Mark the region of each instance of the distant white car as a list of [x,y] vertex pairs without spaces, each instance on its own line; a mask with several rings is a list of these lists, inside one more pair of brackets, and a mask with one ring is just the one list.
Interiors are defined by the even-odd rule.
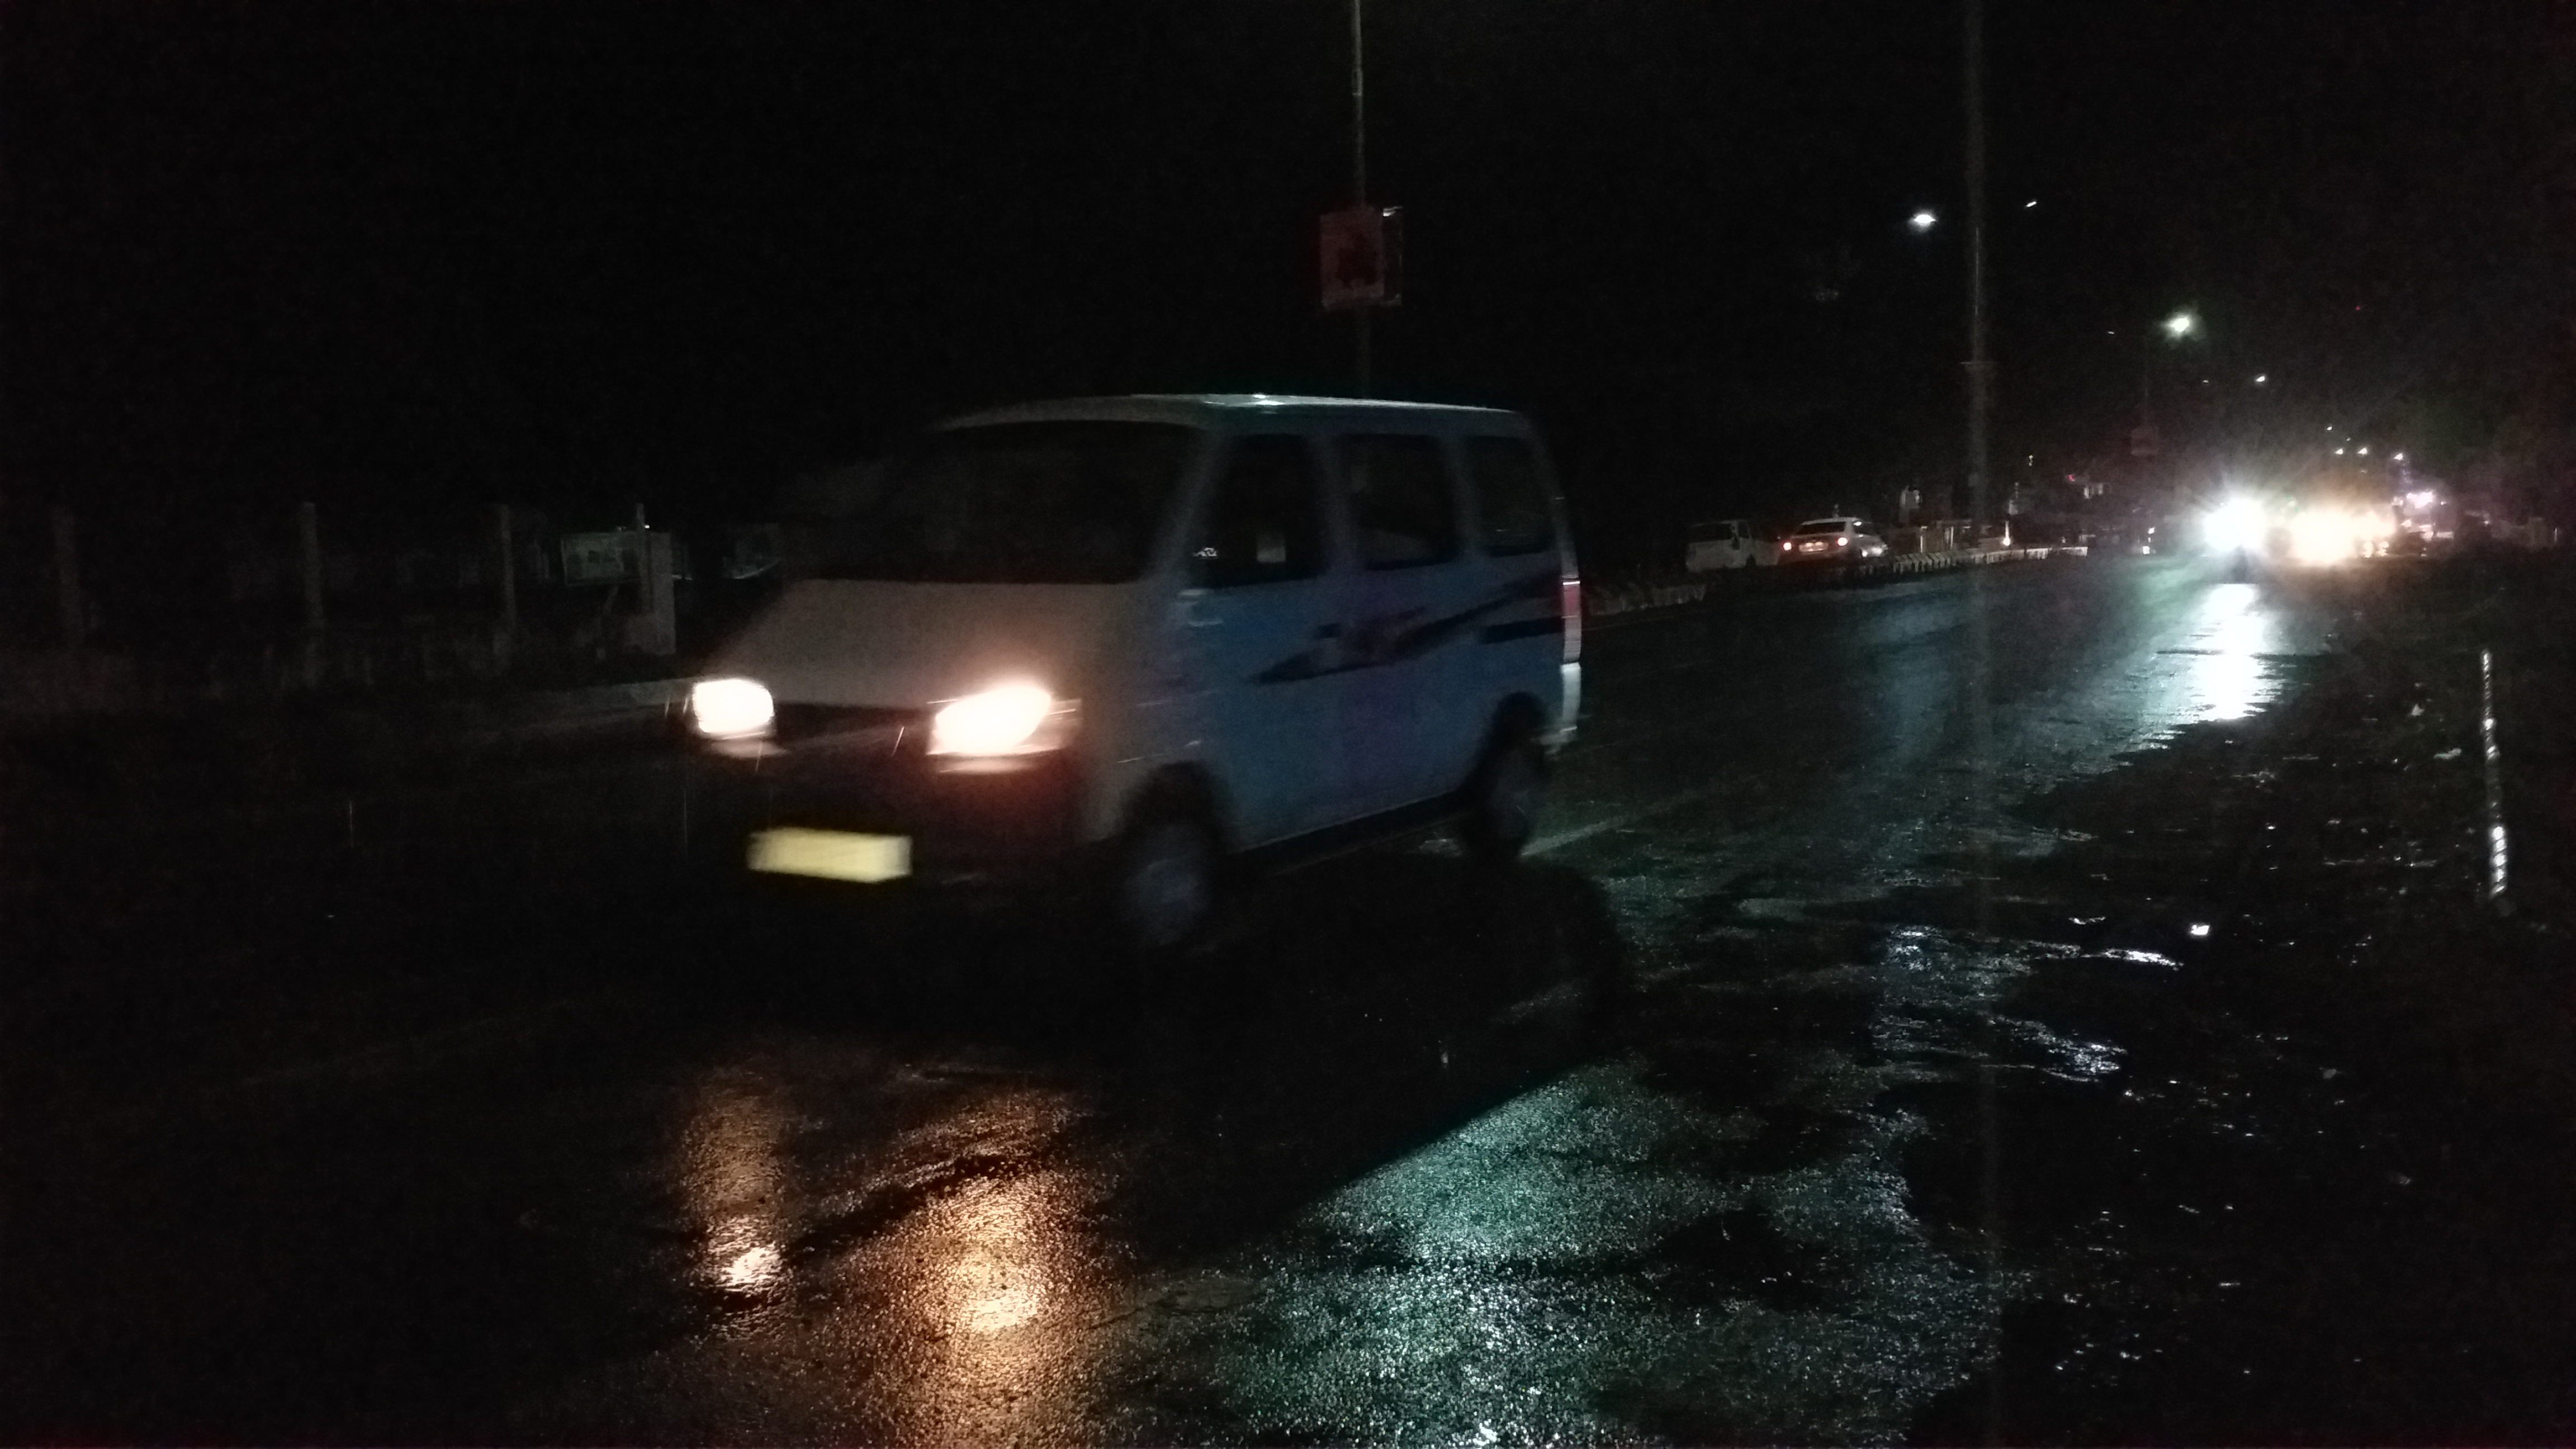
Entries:
[[1778,545],[1758,536],[1749,520],[1730,519],[1696,523],[1689,532],[1684,566],[1687,572],[1698,573],[1754,566],[1768,566],[1778,561]]
[[1883,557],[1889,550],[1885,540],[1871,532],[1865,521],[1853,516],[1835,516],[1808,520],[1799,524],[1780,545],[1780,563],[1791,564],[1845,562]]

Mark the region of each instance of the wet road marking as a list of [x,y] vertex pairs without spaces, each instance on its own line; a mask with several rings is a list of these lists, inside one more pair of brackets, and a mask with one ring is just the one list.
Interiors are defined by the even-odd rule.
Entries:
[[1614,813],[1605,818],[1540,837],[1525,848],[1525,855],[1539,855],[1554,852],[1607,832],[1640,823],[1713,798],[1719,791],[1719,786],[1710,785],[1675,793],[1652,804]]
[[2502,815],[2500,750],[2497,735],[2492,650],[2481,649],[2481,681],[2482,693],[2481,730],[2484,762],[2488,876],[2486,896],[2499,910],[2507,909],[2508,841]]

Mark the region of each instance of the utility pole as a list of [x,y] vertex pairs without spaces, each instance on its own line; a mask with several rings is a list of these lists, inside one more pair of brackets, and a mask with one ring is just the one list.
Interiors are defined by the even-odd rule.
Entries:
[[[1349,0],[1351,70],[1350,75],[1352,164],[1352,207],[1365,208],[1368,203],[1366,155],[1363,0]],[[1355,370],[1359,390],[1365,395],[1371,383],[1371,305],[1363,304],[1351,309],[1354,317],[1356,349]]]
[[325,572],[318,525],[318,511],[312,500],[299,503],[296,513],[304,623],[303,646],[303,675],[306,688],[318,688],[324,680],[326,660]]
[[1981,526],[1989,517],[1988,429],[1992,400],[1993,364],[1989,355],[1986,283],[1986,149],[1983,102],[1984,79],[1983,0],[1964,0],[1964,80],[1968,246],[1969,342],[1967,405],[1967,469],[1972,519]]

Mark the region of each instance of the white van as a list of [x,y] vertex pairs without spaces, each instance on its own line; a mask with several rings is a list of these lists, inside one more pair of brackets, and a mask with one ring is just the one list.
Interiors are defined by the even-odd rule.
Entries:
[[1750,519],[1711,520],[1692,525],[1687,536],[1684,566],[1686,572],[1697,573],[1775,564],[1778,556],[1777,544],[1759,537]]
[[866,495],[836,528],[813,576],[795,582],[718,655],[691,693],[691,727],[740,780],[742,848],[751,871],[863,882],[1063,876],[1069,866],[1099,885],[1134,944],[1151,951],[1186,945],[1206,924],[1228,861],[1265,859],[1449,816],[1474,853],[1508,860],[1531,836],[1549,755],[1573,736],[1580,695],[1580,583],[1545,453],[1525,419],[1505,411],[1392,402],[1245,395],[1128,397],[1021,405],[950,420],[873,474]]

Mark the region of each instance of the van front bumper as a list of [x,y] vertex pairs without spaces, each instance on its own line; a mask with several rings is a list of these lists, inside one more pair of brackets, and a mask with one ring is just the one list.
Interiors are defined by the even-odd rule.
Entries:
[[1084,770],[1069,751],[984,759],[953,759],[879,747],[863,738],[726,747],[705,757],[704,830],[691,832],[718,863],[749,870],[770,832],[819,832],[899,843],[897,879],[928,884],[1038,884],[1068,881],[1085,856],[1081,834]]

